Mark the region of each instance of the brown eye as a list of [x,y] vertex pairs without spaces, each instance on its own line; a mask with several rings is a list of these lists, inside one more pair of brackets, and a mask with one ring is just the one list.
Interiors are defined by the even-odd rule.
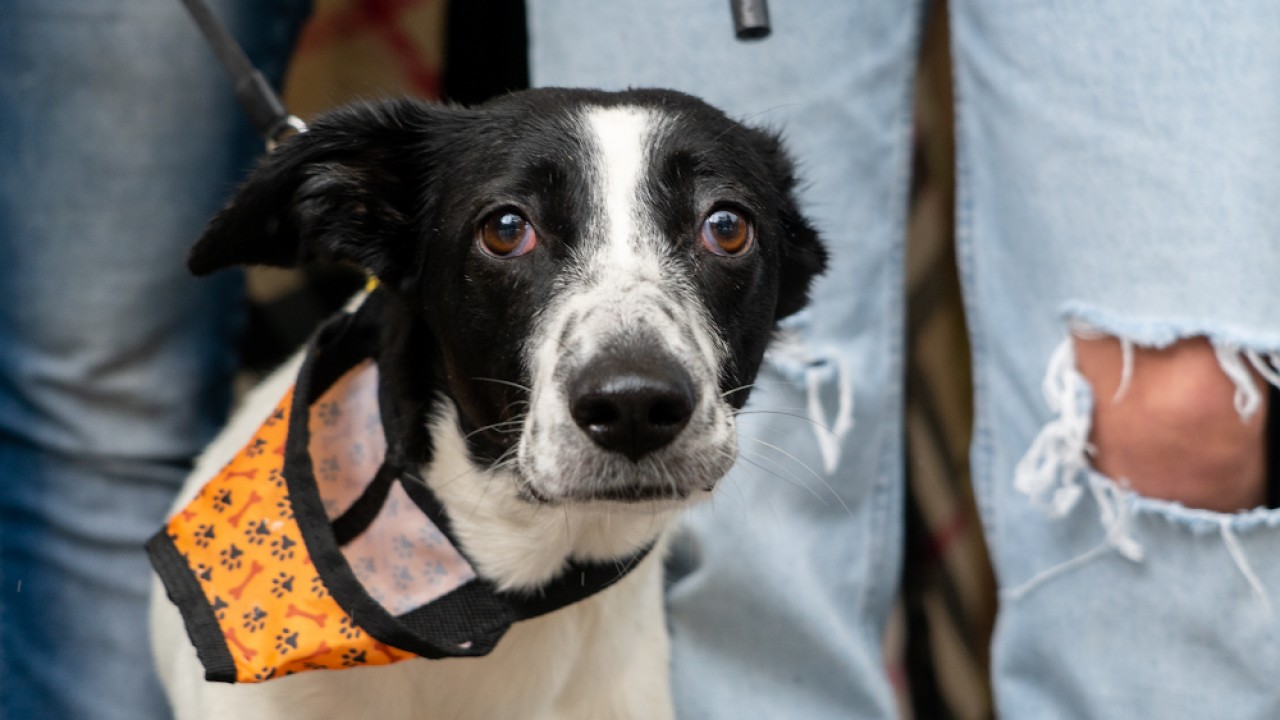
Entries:
[[531,224],[522,215],[510,210],[496,212],[486,220],[477,233],[477,240],[483,250],[493,256],[503,258],[521,256],[533,250],[536,245],[536,235]]
[[728,209],[720,209],[711,213],[704,222],[700,234],[701,241],[706,248],[717,255],[728,256],[738,256],[747,252],[752,246],[754,238],[754,231],[750,223],[738,213]]

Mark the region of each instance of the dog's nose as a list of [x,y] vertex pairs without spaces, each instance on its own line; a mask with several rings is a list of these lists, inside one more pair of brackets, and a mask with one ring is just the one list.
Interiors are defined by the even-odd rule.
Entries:
[[670,360],[633,355],[626,357],[603,357],[590,363],[580,371],[571,386],[569,397],[570,413],[574,420],[595,443],[604,449],[622,454],[634,462],[673,441],[689,421],[696,403],[692,380],[680,365]]

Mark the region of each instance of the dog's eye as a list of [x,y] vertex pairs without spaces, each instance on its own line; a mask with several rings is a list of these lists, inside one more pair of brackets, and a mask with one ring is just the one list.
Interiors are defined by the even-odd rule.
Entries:
[[507,210],[495,213],[486,220],[477,233],[477,240],[481,248],[490,255],[503,258],[523,255],[533,250],[536,245],[536,235],[531,224],[521,215],[513,211]]
[[717,255],[728,256],[739,256],[745,254],[753,245],[754,231],[750,222],[733,210],[720,209],[711,213],[704,222],[700,234],[701,241],[706,248]]

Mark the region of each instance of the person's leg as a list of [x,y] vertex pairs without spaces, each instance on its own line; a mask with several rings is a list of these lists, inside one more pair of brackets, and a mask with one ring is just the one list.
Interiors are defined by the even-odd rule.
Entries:
[[[117,0],[107,3],[23,0],[7,4],[0,28],[0,719],[114,718],[134,720],[167,716],[150,660],[146,615],[150,571],[141,545],[159,526],[193,456],[219,427],[227,408],[242,284],[235,273],[198,281],[185,272],[185,251],[261,146],[236,107],[231,86],[178,1]],[[304,0],[214,2],[214,6],[271,76],[278,78],[309,3]]]
[[992,653],[999,714],[1014,718],[1275,717],[1280,713],[1280,567],[1272,559],[1280,547],[1280,512],[1257,507],[1263,497],[1264,417],[1280,344],[1280,214],[1275,210],[1280,191],[1280,43],[1280,8],[1249,2],[1195,4],[1172,0],[1135,4],[987,2],[952,3],[958,106],[958,242],[974,350],[977,405],[972,472],[1001,590],[1001,609]]
[[882,630],[898,585],[901,550],[902,250],[912,119],[911,87],[920,23],[918,2],[787,1],[771,3],[773,35],[758,43],[740,43],[733,38],[730,9],[724,0],[662,1],[537,0],[530,4],[531,72],[536,85],[667,86],[697,94],[745,122],[780,128],[799,165],[804,205],[831,249],[832,266],[816,287],[813,306],[789,325],[767,363],[741,422],[740,462],[709,504],[694,512],[669,564],[668,610],[673,636],[673,676],[678,714],[691,718],[803,718],[892,717],[896,712],[880,653]]

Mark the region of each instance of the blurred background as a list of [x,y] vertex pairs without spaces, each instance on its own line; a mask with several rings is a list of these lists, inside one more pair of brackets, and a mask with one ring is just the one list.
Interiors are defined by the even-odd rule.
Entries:
[[[971,412],[969,358],[953,250],[953,153],[951,80],[945,2],[933,2],[922,45],[916,92],[915,156],[908,235],[907,410],[907,551],[899,601],[885,638],[886,672],[898,690],[903,718],[976,719],[993,717],[987,677],[987,648],[995,611],[995,592],[969,484],[967,459]],[[441,0],[318,0],[286,77],[286,103],[303,120],[350,100],[400,94],[470,104],[529,85],[523,0],[496,0],[484,3]],[[252,310],[243,356],[242,388],[289,355],[363,280],[339,268],[310,268],[304,271],[251,269],[248,284]],[[726,2],[724,32],[732,31]]]

